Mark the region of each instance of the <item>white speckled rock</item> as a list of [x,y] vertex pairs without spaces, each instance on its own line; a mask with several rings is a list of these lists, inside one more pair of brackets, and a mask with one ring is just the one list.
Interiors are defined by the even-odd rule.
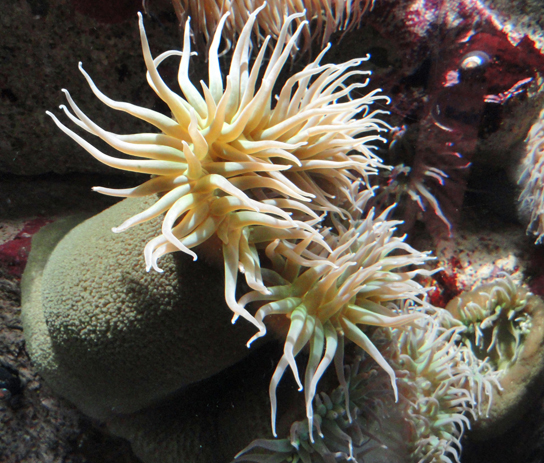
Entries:
[[523,229],[517,226],[501,225],[501,229],[474,232],[470,230],[458,230],[453,239],[439,242],[435,253],[438,259],[438,267],[443,268],[445,273],[456,286],[457,291],[467,291],[478,285],[490,282],[499,277],[504,273],[510,275],[514,281],[519,282],[523,277],[523,273],[526,269],[529,258],[530,242],[527,238]]

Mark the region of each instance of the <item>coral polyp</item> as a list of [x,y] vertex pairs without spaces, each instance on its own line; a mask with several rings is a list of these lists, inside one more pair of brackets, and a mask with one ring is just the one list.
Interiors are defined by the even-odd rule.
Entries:
[[[99,193],[123,197],[135,197],[159,194],[161,198],[152,206],[112,230],[119,232],[164,213],[162,234],[151,240],[145,248],[146,267],[160,271],[156,261],[163,255],[180,250],[196,258],[193,248],[216,235],[222,242],[226,276],[225,297],[236,318],[241,315],[261,329],[261,325],[235,301],[236,280],[239,268],[243,269],[250,287],[264,292],[257,251],[247,239],[252,227],[262,227],[269,231],[269,239],[310,239],[326,245],[314,226],[319,220],[316,211],[339,211],[329,199],[337,190],[348,187],[356,175],[365,179],[382,165],[380,159],[374,155],[370,143],[380,139],[379,132],[387,130],[387,125],[377,117],[383,110],[369,110],[376,100],[388,100],[376,91],[350,98],[352,91],[366,86],[368,81],[349,83],[350,79],[369,74],[356,68],[366,59],[354,59],[341,64],[320,64],[327,48],[301,71],[288,78],[273,105],[273,88],[300,35],[306,26],[302,12],[285,18],[270,56],[266,57],[270,37],[266,38],[251,66],[251,33],[259,12],[265,8],[265,3],[249,16],[233,51],[229,73],[224,82],[219,63],[219,44],[228,13],[221,18],[210,47],[208,58],[209,81],[198,90],[188,78],[191,50],[189,19],[185,27],[183,51],[168,51],[152,58],[141,15],[139,24],[141,41],[149,85],[171,110],[172,117],[127,103],[113,101],[101,92],[80,65],[81,70],[95,95],[110,108],[126,112],[150,124],[161,133],[117,135],[98,127],[77,106],[68,92],[64,90],[73,114],[62,106],[69,119],[86,132],[98,137],[120,152],[143,159],[120,159],[103,153],[48,112],[59,128],[101,162],[119,169],[150,174],[155,176],[138,187],[126,189],[95,188]],[[169,89],[157,70],[162,61],[173,56],[181,57],[178,78],[183,97]],[[298,25],[293,33],[290,28],[298,21]]]

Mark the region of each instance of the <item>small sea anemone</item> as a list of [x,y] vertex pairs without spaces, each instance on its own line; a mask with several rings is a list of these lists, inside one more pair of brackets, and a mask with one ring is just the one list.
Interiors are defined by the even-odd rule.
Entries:
[[364,354],[356,356],[353,364],[346,366],[346,384],[335,388],[330,394],[321,391],[315,398],[315,416],[312,425],[318,436],[314,439],[310,431],[308,419],[296,421],[291,425],[289,438],[279,439],[257,439],[252,442],[236,456],[235,462],[277,462],[328,463],[338,461],[365,461],[364,456],[370,453],[372,458],[378,450],[386,453],[389,462],[398,462],[394,454],[388,450],[382,439],[387,439],[379,433],[381,424],[376,418],[378,414],[382,414],[384,404],[390,402],[392,397],[391,390],[386,391],[387,379],[379,373],[373,360]]
[[[489,403],[476,428],[480,438],[496,436],[511,427],[538,395],[544,372],[544,303],[540,296],[532,294],[524,284],[513,281],[510,276],[506,275],[489,283],[481,285],[452,299],[446,308],[459,321],[466,327],[460,336],[460,341],[476,360],[485,364],[500,380],[500,384],[491,385],[493,390],[493,404]],[[478,401],[478,407],[485,405],[485,396],[481,392]]]
[[[319,380],[334,358],[340,377],[343,363],[343,341],[346,337],[367,352],[388,374],[396,397],[397,391],[394,371],[365,333],[363,327],[368,326],[395,327],[409,323],[422,316],[418,313],[397,314],[395,300],[410,300],[423,305],[419,298],[426,290],[414,280],[415,276],[432,274],[427,270],[413,267],[423,264],[432,258],[429,254],[415,250],[394,234],[399,221],[388,220],[389,209],[378,216],[372,211],[365,215],[363,211],[373,191],[364,189],[358,193],[359,182],[355,182],[347,195],[354,201],[345,225],[332,217],[336,231],[323,230],[322,235],[332,252],[307,238],[296,244],[283,240],[273,240],[265,249],[273,268],[262,275],[269,285],[267,293],[252,290],[238,301],[242,306],[256,302],[265,302],[255,313],[256,321],[264,326],[263,319],[270,315],[286,316],[290,321],[283,354],[274,373],[270,385],[273,433],[275,434],[276,400],[276,388],[286,369],[290,367],[301,390],[302,388],[295,357],[308,343],[310,348],[304,383],[307,415],[312,433],[313,401]],[[261,240],[257,233],[252,233],[252,240],[257,243]],[[253,339],[260,337],[267,331],[263,328]]]
[[537,236],[536,242],[541,243],[544,237],[544,109],[540,114],[538,119],[532,127],[526,139],[525,155],[521,162],[518,183],[522,190],[519,197],[520,209],[520,214],[528,223],[527,232]]
[[515,362],[520,354],[524,339],[530,331],[532,323],[530,315],[525,310],[528,304],[528,299],[534,296],[524,287],[517,284],[506,274],[503,278],[497,279],[490,283],[481,285],[470,291],[464,292],[450,301],[446,308],[454,317],[462,322],[467,328],[462,335],[464,341],[471,350],[481,359],[489,358],[495,369],[500,370]]
[[462,344],[459,337],[464,328],[456,323],[448,312],[442,309],[437,309],[434,315],[419,320],[415,323],[416,329],[399,330],[398,347],[399,356],[391,358],[391,365],[398,373],[399,394],[402,398],[400,406],[405,425],[409,427],[408,452],[411,456],[411,460],[421,462],[447,462],[458,461],[461,448],[460,439],[465,429],[470,427],[469,414],[474,421],[481,416],[480,402],[487,398],[489,405],[492,401],[493,386],[500,388],[498,381],[498,374],[484,361],[477,359],[469,348]]
[[[313,422],[307,419],[293,423],[289,438],[276,440],[257,439],[238,454],[236,461],[261,462],[305,462],[366,461],[366,455],[373,461],[434,463],[459,461],[461,435],[470,423],[482,416],[477,403],[486,397],[490,403],[494,386],[498,386],[497,375],[487,363],[476,358],[467,347],[461,344],[459,334],[465,329],[444,309],[428,309],[428,316],[417,319],[410,327],[376,329],[368,336],[393,368],[398,378],[399,399],[397,403],[387,387],[387,376],[382,368],[377,368],[371,357],[363,351],[347,369],[346,382],[329,394],[321,392],[315,398],[316,415]],[[413,312],[413,303],[403,304],[402,313]],[[319,434],[314,439],[310,431],[311,427]]]
[[[448,174],[443,170],[435,166],[418,153],[417,149],[419,141],[415,130],[402,126],[391,131],[391,141],[386,159],[394,165],[391,170],[381,172],[377,182],[381,186],[376,199],[376,206],[399,203],[398,211],[405,220],[404,229],[410,229],[417,218],[423,214],[427,223],[429,219],[437,224],[438,228],[433,225],[431,234],[435,236],[446,235],[451,236],[453,228],[443,203],[448,201],[440,191],[448,179]],[[442,163],[445,169],[446,164]],[[435,163],[436,158],[432,158]]]
[[[75,115],[61,105],[68,118],[85,131],[100,138],[122,153],[146,159],[119,159],[103,153],[48,112],[59,128],[101,162],[119,169],[150,174],[155,176],[138,187],[120,190],[100,187],[94,189],[100,193],[123,197],[136,197],[157,194],[163,195],[153,206],[126,221],[112,231],[120,232],[166,212],[161,234],[147,244],[145,250],[146,267],[160,271],[156,261],[164,254],[180,250],[196,258],[193,248],[215,235],[222,241],[226,275],[225,297],[235,319],[240,315],[262,328],[249,313],[236,302],[235,295],[238,268],[244,270],[249,287],[264,292],[258,254],[248,239],[250,228],[261,227],[269,231],[269,239],[310,239],[327,246],[313,226],[319,219],[315,211],[339,211],[330,199],[338,189],[347,187],[357,175],[364,179],[382,164],[367,143],[381,139],[378,133],[387,129],[387,125],[375,116],[385,111],[368,109],[372,103],[388,97],[378,96],[379,90],[350,99],[352,90],[366,86],[367,82],[346,83],[351,77],[369,74],[355,68],[365,59],[356,59],[340,64],[319,64],[327,49],[323,50],[311,64],[287,79],[273,107],[273,87],[307,22],[303,20],[291,35],[291,26],[305,14],[293,14],[285,19],[270,57],[265,58],[269,36],[250,67],[251,35],[258,13],[266,7],[266,2],[248,17],[233,52],[225,86],[221,73],[218,52],[222,32],[229,15],[225,13],[219,22],[209,50],[209,83],[201,82],[202,92],[189,80],[190,44],[190,28],[187,20],[182,51],[167,51],[153,59],[147,40],[141,14],[139,24],[142,47],[149,85],[170,108],[172,117],[127,103],[113,101],[101,92],[80,65],[80,69],[95,95],[107,106],[130,114],[149,123],[162,133],[119,135],[104,130],[89,119],[76,105],[67,90],[63,90]],[[168,88],[157,71],[159,63],[172,56],[181,56],[178,79],[184,98]]]
[[[374,0],[313,0],[309,1],[293,0],[282,1],[274,0],[269,0],[258,20],[259,42],[269,35],[275,38],[280,36],[282,25],[282,18],[297,13],[305,12],[296,22],[300,23],[304,19],[312,24],[313,33],[306,27],[303,32],[304,38],[303,50],[307,50],[315,38],[322,37],[322,44],[326,44],[332,33],[338,30],[348,31],[359,24],[364,13],[372,8]],[[231,13],[225,25],[225,36],[227,40],[227,49],[234,40],[240,34],[249,18],[250,12],[265,3],[261,0],[234,0],[227,2],[220,0],[184,0],[182,5],[181,0],[172,0],[173,4],[181,22],[190,16],[196,23],[197,32],[208,42],[221,22],[222,16],[227,12]]]

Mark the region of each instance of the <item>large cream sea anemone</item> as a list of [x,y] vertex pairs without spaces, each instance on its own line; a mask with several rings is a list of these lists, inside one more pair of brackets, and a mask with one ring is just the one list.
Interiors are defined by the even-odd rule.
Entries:
[[[149,85],[171,110],[171,116],[128,103],[114,101],[101,92],[80,65],[80,69],[95,95],[107,106],[130,114],[151,124],[157,131],[150,133],[119,135],[107,131],[95,124],[76,105],[67,90],[63,90],[73,113],[61,105],[70,120],[83,130],[101,139],[120,152],[142,159],[121,159],[103,153],[48,112],[59,128],[101,162],[119,169],[154,175],[150,180],[135,188],[119,190],[97,187],[99,193],[123,197],[159,194],[160,198],[153,206],[128,220],[112,231],[119,232],[164,213],[162,233],[147,244],[144,251],[147,267],[160,271],[156,261],[166,253],[180,250],[196,257],[193,248],[215,235],[222,241],[225,269],[225,294],[228,305],[237,317],[242,316],[262,330],[264,326],[236,301],[236,281],[239,268],[244,272],[249,286],[258,291],[267,292],[262,280],[258,252],[249,238],[250,230],[266,229],[269,241],[283,239],[316,241],[325,249],[331,250],[315,226],[319,221],[318,213],[330,211],[343,213],[334,203],[336,192],[349,187],[355,176],[365,179],[382,165],[368,144],[381,138],[377,135],[388,127],[376,116],[385,111],[369,109],[373,102],[388,99],[378,94],[379,90],[353,97],[353,90],[366,86],[368,81],[349,83],[350,79],[369,74],[356,68],[366,59],[354,59],[341,64],[320,64],[326,49],[301,71],[288,78],[275,100],[273,96],[274,86],[300,35],[307,24],[302,20],[293,32],[294,25],[305,13],[297,13],[285,18],[270,56],[266,57],[270,38],[266,38],[251,66],[251,35],[258,13],[266,7],[266,2],[250,15],[233,50],[229,72],[225,80],[221,74],[218,49],[228,13],[221,18],[209,49],[209,83],[200,82],[200,92],[189,79],[189,68],[191,53],[189,19],[185,27],[183,51],[167,51],[153,59],[147,40],[141,14],[139,24],[142,47]],[[157,71],[161,62],[172,56],[180,57],[178,80],[183,96],[169,89]]]

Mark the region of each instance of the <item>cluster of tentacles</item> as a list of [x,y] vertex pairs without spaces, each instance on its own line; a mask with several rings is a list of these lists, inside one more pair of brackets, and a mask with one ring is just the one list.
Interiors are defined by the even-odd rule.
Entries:
[[[360,345],[388,371],[395,389],[394,374],[363,332],[359,325],[397,326],[414,320],[418,315],[399,316],[387,305],[400,298],[417,299],[424,289],[412,279],[419,271],[402,271],[406,266],[424,263],[429,257],[392,236],[397,222],[387,221],[387,212],[378,216],[362,213],[371,191],[367,189],[367,177],[383,167],[369,143],[382,139],[378,134],[388,126],[376,116],[384,111],[370,109],[370,105],[380,99],[388,100],[377,91],[353,98],[352,91],[367,86],[351,79],[369,74],[356,68],[363,60],[358,58],[341,64],[320,64],[327,48],[307,67],[287,79],[273,106],[273,87],[306,23],[302,21],[293,33],[290,28],[302,14],[287,16],[265,67],[268,37],[250,66],[251,32],[261,7],[251,14],[234,49],[226,84],[221,76],[218,49],[227,14],[222,17],[209,51],[209,82],[198,90],[189,80],[190,30],[187,21],[183,51],[168,51],[153,59],[140,15],[140,32],[149,85],[172,111],[172,117],[107,98],[79,66],[96,96],[111,108],[129,113],[153,125],[160,133],[117,135],[98,127],[80,110],[65,89],[71,112],[63,106],[65,113],[76,125],[124,153],[144,160],[115,158],[100,151],[49,113],[58,126],[100,161],[120,169],[153,174],[153,178],[138,187],[125,190],[95,188],[101,193],[119,196],[161,195],[153,206],[116,227],[115,233],[165,213],[161,235],[151,240],[145,247],[146,266],[160,271],[156,261],[167,253],[180,250],[197,258],[192,249],[216,234],[223,244],[226,301],[236,317],[242,316],[259,328],[259,337],[267,331],[263,319],[269,313],[283,313],[291,321],[284,354],[271,384],[272,409],[275,416],[275,386],[289,364],[301,386],[294,357],[308,343],[312,352],[305,379],[308,418],[312,417],[312,403],[317,382],[334,357],[339,333]],[[181,56],[178,79],[184,97],[170,91],[159,74],[157,67],[169,56]],[[237,271],[241,270],[253,292],[236,300]],[[266,302],[254,317],[245,306],[250,301]],[[261,249],[272,264],[272,269],[261,268]],[[322,213],[334,228],[319,227]]]
[[[321,38],[322,44],[326,44],[332,33],[338,30],[348,31],[358,26],[364,14],[374,6],[374,0],[331,1],[327,0],[269,0],[258,20],[257,39],[260,43],[269,35],[273,37],[279,37],[281,29],[281,23],[280,18],[299,12],[304,11],[303,19],[314,23],[311,32],[309,27],[304,29],[302,50],[309,50],[312,41]],[[181,0],[171,0],[180,22],[184,22],[187,17],[191,17],[195,22],[198,33],[208,42],[213,36],[222,17],[227,11],[231,13],[225,25],[224,38],[227,43],[227,48],[231,47],[237,36],[249,19],[250,13],[264,2],[256,0],[232,0],[228,2],[221,0],[212,0],[204,2],[197,0],[189,0],[182,3]]]
[[[393,393],[386,390],[387,376],[383,370],[378,369],[367,354],[361,351],[352,364],[346,367],[346,380],[329,394],[322,392],[316,397],[316,415],[314,421],[307,419],[293,423],[289,438],[275,440],[257,439],[238,454],[236,461],[257,462],[288,461],[313,462],[364,461],[365,455],[376,461],[404,462],[408,461],[429,462],[459,462],[460,439],[465,429],[470,428],[470,418],[475,419],[486,414],[491,404],[494,387],[500,387],[498,380],[500,374],[485,361],[479,360],[463,342],[461,334],[466,328],[443,309],[433,310],[426,316],[415,321],[411,328],[379,329],[372,331],[371,339],[389,361],[398,378],[399,400],[396,404]],[[488,407],[480,407],[487,401]],[[411,308],[404,313],[413,313]]]
[[488,358],[495,367],[501,369],[506,368],[517,360],[520,354],[524,339],[530,331],[532,326],[531,317],[526,310],[530,299],[534,297],[524,286],[516,284],[508,275],[463,293],[451,300],[446,308],[460,320],[467,329],[463,334],[466,344],[481,359]]
[[[394,235],[395,227],[399,222],[387,219],[388,210],[375,218],[373,210],[364,214],[366,203],[372,195],[371,189],[358,192],[359,183],[355,182],[346,194],[353,202],[346,212],[347,219],[344,223],[333,216],[334,228],[323,230],[321,234],[332,252],[309,240],[301,240],[297,243],[275,240],[267,245],[265,251],[274,268],[267,270],[265,280],[268,284],[266,292],[253,291],[240,298],[241,305],[257,301],[263,303],[254,316],[260,324],[267,315],[281,314],[287,316],[290,321],[283,355],[272,378],[270,389],[272,409],[272,423],[274,429],[276,402],[275,388],[289,365],[301,390],[304,388],[310,429],[313,417],[312,405],[318,381],[336,356],[343,355],[343,349],[338,349],[339,337],[354,342],[372,357],[389,375],[395,397],[397,393],[394,371],[365,333],[364,326],[397,327],[414,321],[422,316],[419,312],[399,314],[395,302],[401,300],[411,300],[423,306],[420,296],[424,293],[423,287],[412,278],[418,274],[428,275],[430,271],[422,269],[407,271],[408,267],[420,265],[430,259],[429,254],[419,252]],[[299,377],[295,356],[309,343],[310,351],[303,385]],[[266,334],[264,329],[255,335],[254,339]],[[336,364],[343,364],[343,358],[336,358]]]
[[[415,279],[432,273],[421,267],[432,257],[411,247],[394,233],[399,222],[388,219],[390,208],[377,215],[367,204],[375,191],[368,186],[368,176],[387,168],[373,152],[373,142],[382,140],[379,133],[389,128],[378,116],[385,111],[370,109],[377,100],[388,100],[377,91],[364,94],[352,92],[368,84],[357,80],[369,73],[358,69],[364,58],[337,64],[320,64],[328,48],[302,70],[288,78],[274,99],[274,87],[307,24],[300,12],[285,18],[274,47],[268,48],[269,35],[253,59],[251,34],[263,5],[250,14],[233,49],[229,73],[223,79],[219,59],[220,37],[229,17],[227,12],[219,21],[209,49],[209,80],[198,89],[189,78],[191,32],[187,19],[182,51],[168,51],[152,58],[141,15],[139,25],[148,83],[171,110],[171,116],[106,97],[79,65],[94,94],[107,106],[130,114],[153,125],[155,132],[119,136],[98,126],[82,112],[65,89],[70,109],[61,106],[68,118],[82,130],[97,137],[131,158],[119,158],[103,153],[48,112],[59,128],[99,160],[118,169],[151,174],[153,178],[134,188],[119,190],[97,187],[99,193],[123,197],[157,196],[155,204],[112,230],[117,233],[163,214],[162,233],[148,242],[144,251],[147,270],[161,271],[157,261],[166,254],[179,250],[197,258],[194,248],[215,237],[221,241],[225,272],[225,299],[236,320],[240,315],[259,329],[251,341],[266,334],[265,318],[271,314],[286,317],[285,347],[270,384],[273,434],[275,430],[277,386],[288,366],[305,395],[308,439],[314,445],[314,426],[321,437],[330,400],[317,394],[317,384],[334,360],[348,415],[356,393],[349,390],[343,373],[344,340],[352,341],[377,363],[391,385],[391,400],[398,401],[417,385],[422,368],[432,375],[454,385],[465,380],[466,373],[451,370],[440,372],[445,359],[459,358],[459,349],[452,346],[457,330],[443,330],[433,321],[423,321],[426,289]],[[410,323],[416,334],[399,334],[395,351],[386,355],[375,344],[367,328],[400,329]],[[183,96],[170,90],[159,74],[158,65],[170,56],[180,57],[178,80]],[[453,416],[442,423],[454,442],[458,437],[469,398],[450,398]],[[296,357],[308,345],[309,351],[304,380],[300,379]],[[239,272],[243,273],[250,290],[247,294],[236,294]],[[431,333],[432,343],[416,333]],[[416,450],[428,454],[425,443]],[[407,301],[411,311],[399,309]],[[353,456],[354,446],[350,442],[348,454]],[[421,400],[415,406],[427,407]],[[421,359],[432,354],[434,360]]]
[[[64,90],[74,115],[65,106],[60,106],[75,124],[125,154],[146,159],[119,159],[103,153],[48,113],[62,130],[103,163],[120,169],[151,174],[153,178],[138,187],[122,190],[96,187],[100,193],[123,197],[159,194],[160,198],[152,207],[126,221],[113,231],[118,232],[166,212],[161,235],[150,241],[145,248],[146,267],[160,271],[156,261],[164,254],[180,250],[197,258],[191,249],[215,235],[222,240],[226,274],[225,293],[227,303],[236,316],[242,316],[262,328],[248,312],[236,302],[235,291],[238,268],[243,269],[250,287],[263,291],[259,260],[253,243],[249,241],[249,231],[265,228],[269,239],[309,239],[328,247],[314,225],[320,221],[316,211],[342,212],[331,200],[339,189],[348,187],[358,176],[364,179],[382,165],[367,142],[380,139],[378,133],[388,128],[378,117],[382,110],[370,111],[370,105],[377,100],[387,98],[374,92],[355,98],[348,98],[351,91],[366,86],[367,82],[347,84],[348,79],[369,73],[354,68],[365,59],[356,59],[340,64],[320,64],[326,49],[310,64],[286,81],[273,108],[273,87],[305,26],[304,21],[289,35],[291,26],[302,14],[293,14],[286,19],[272,53],[263,65],[269,37],[250,67],[251,33],[255,20],[263,6],[250,15],[233,52],[229,74],[224,82],[219,63],[219,49],[222,28],[229,14],[224,15],[212,42],[209,53],[209,80],[200,93],[189,79],[190,43],[189,20],[186,24],[183,51],[167,51],[156,58],[152,57],[140,15],[140,33],[149,85],[171,109],[172,117],[130,104],[111,100],[100,91],[80,65],[81,70],[96,96],[111,108],[129,113],[153,125],[160,133],[117,135],[98,127],[77,106],[68,92]],[[184,98],[166,87],[157,69],[162,61],[170,56],[181,56],[178,79]]]

